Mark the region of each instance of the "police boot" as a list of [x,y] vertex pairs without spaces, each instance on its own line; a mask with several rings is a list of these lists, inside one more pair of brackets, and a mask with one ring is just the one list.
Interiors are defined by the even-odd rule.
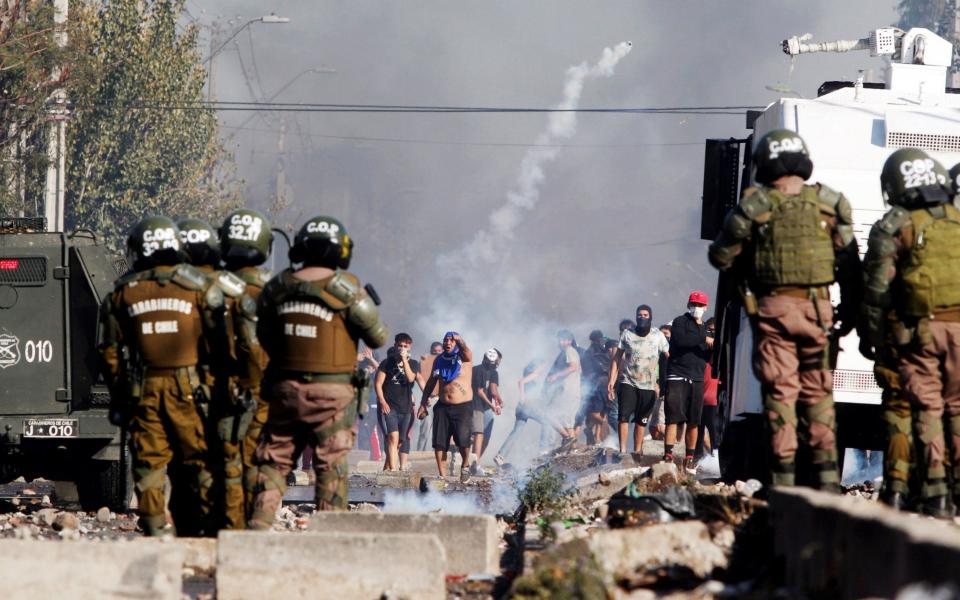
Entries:
[[953,508],[946,495],[941,495],[925,498],[921,502],[921,512],[926,515],[941,519],[951,519],[953,516]]
[[896,510],[900,511],[905,510],[907,503],[903,493],[899,491],[888,489],[884,489],[879,495],[880,502]]

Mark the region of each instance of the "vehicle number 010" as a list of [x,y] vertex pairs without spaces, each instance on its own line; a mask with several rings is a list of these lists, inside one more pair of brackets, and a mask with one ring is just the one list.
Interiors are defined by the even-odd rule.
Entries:
[[42,363],[48,363],[52,361],[53,357],[53,345],[51,341],[47,340],[28,340],[24,346],[24,359],[29,363],[41,362]]

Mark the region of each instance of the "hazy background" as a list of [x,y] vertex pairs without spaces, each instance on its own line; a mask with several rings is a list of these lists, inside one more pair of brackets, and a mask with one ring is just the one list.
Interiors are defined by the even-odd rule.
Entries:
[[[713,298],[716,280],[699,236],[704,137],[745,136],[744,115],[718,116],[580,114],[577,133],[545,169],[539,205],[525,215],[514,238],[491,249],[499,260],[470,269],[462,286],[436,266],[437,255],[455,253],[481,229],[515,183],[526,148],[546,127],[547,114],[389,115],[221,112],[222,131],[234,152],[249,204],[269,211],[276,198],[278,166],[282,163],[289,205],[275,217],[280,226],[298,227],[306,217],[323,212],[341,218],[357,243],[352,271],[378,287],[391,331],[410,330],[418,353],[447,329],[461,329],[477,350],[495,344],[506,352],[504,368],[511,376],[534,354],[552,352],[555,327],[570,326],[583,344],[592,327],[612,336],[621,317],[632,317],[637,303],[651,303],[657,324],[683,312],[688,292],[700,287]],[[604,48],[630,39],[634,46],[610,78],[586,81],[581,107],[639,107],[767,104],[779,96],[764,86],[785,85],[810,98],[823,80],[856,79],[858,69],[883,69],[868,53],[803,56],[793,64],[779,49],[782,38],[811,31],[817,40],[864,37],[870,29],[896,22],[893,0],[804,1],[738,0],[576,2],[572,1],[264,1],[188,0],[189,15],[205,26],[217,22],[228,33],[247,20],[271,12],[292,19],[289,24],[253,24],[215,58],[216,100],[265,100],[307,68],[335,71],[305,74],[273,100],[291,102],[547,107],[560,103],[565,72],[571,65],[596,62]],[[284,127],[283,152],[277,147]]]

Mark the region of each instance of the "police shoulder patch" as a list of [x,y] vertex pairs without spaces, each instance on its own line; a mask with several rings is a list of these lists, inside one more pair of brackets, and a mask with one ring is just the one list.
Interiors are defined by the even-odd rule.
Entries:
[[244,294],[246,286],[245,282],[239,277],[228,271],[219,271],[216,275],[216,283],[221,288],[225,295],[233,298],[237,298]]
[[139,282],[149,277],[150,271],[135,271],[126,273],[117,279],[115,283],[115,287],[122,287],[128,285],[134,286]]
[[180,264],[174,269],[172,280],[179,285],[187,289],[200,291],[205,289],[212,284],[210,279],[202,272],[190,265],[184,264]]
[[828,186],[821,183],[817,183],[818,197],[820,202],[831,207],[836,207],[842,195]]
[[249,294],[243,294],[238,303],[240,311],[244,316],[254,321],[257,321],[257,303]]
[[893,235],[898,231],[909,221],[910,217],[909,212],[899,206],[895,206],[882,217],[876,224],[877,229],[888,235]]
[[750,219],[755,221],[761,218],[771,210],[771,202],[765,193],[759,188],[755,188],[751,187],[746,189],[740,201],[739,206],[741,212]]

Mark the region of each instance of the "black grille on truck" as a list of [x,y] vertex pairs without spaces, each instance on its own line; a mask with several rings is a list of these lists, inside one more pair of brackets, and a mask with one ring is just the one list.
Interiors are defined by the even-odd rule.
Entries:
[[0,257],[0,285],[36,286],[45,284],[47,277],[47,257],[29,256],[31,257]]

